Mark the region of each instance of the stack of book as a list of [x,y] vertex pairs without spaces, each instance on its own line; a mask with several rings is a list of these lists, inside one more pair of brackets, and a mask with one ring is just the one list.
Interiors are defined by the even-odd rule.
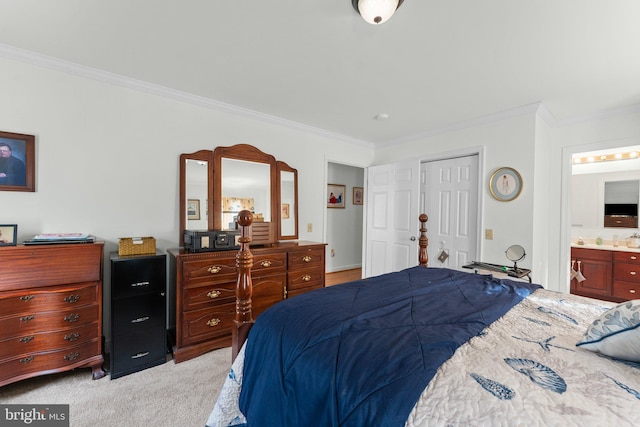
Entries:
[[45,234],[40,234],[35,236],[31,239],[24,242],[25,245],[47,244],[66,243],[92,243],[95,241],[95,237],[88,234],[80,233],[47,233]]

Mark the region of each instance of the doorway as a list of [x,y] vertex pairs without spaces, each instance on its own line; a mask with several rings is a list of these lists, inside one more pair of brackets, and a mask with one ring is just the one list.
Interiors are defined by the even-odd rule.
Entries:
[[337,207],[326,207],[326,235],[325,240],[327,244],[326,255],[326,273],[332,273],[342,271],[358,269],[362,267],[363,248],[364,201],[362,197],[364,189],[364,168],[360,167],[332,162],[327,162],[327,184],[343,188],[342,201]]

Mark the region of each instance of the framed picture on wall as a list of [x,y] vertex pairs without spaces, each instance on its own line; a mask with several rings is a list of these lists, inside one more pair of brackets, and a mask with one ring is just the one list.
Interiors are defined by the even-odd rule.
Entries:
[[31,192],[35,191],[35,135],[20,134],[0,131],[0,191],[18,191]]
[[489,183],[490,194],[497,200],[505,202],[511,201],[517,198],[521,194],[523,184],[521,175],[514,169],[509,167],[501,167],[494,172],[491,177]]
[[289,219],[290,217],[290,204],[286,203],[283,203],[282,206],[281,218],[284,219]]
[[328,184],[327,189],[327,195],[326,199],[327,201],[327,208],[345,208],[345,192],[346,186],[338,184]]
[[0,246],[15,246],[17,243],[17,224],[0,224]]
[[363,199],[364,197],[363,192],[363,188],[361,187],[353,187],[353,204],[356,205],[363,205]]
[[190,220],[199,220],[200,218],[200,200],[198,199],[188,199],[187,206],[187,219]]

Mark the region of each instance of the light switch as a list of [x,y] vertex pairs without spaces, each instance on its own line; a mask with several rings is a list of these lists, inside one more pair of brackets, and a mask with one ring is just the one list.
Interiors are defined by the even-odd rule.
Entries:
[[307,227],[307,231],[310,232],[314,231],[313,230],[313,228],[312,223],[308,223]]
[[485,239],[488,240],[493,240],[493,229],[486,229],[485,232]]

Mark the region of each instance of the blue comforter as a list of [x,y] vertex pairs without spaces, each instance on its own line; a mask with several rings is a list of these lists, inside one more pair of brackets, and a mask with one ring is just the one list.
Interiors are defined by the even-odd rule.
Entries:
[[402,271],[310,292],[282,302],[269,309],[258,318],[247,341],[240,407],[250,426],[403,426],[416,401],[441,364],[451,357],[457,348],[477,334],[540,286],[451,270],[416,267]]

